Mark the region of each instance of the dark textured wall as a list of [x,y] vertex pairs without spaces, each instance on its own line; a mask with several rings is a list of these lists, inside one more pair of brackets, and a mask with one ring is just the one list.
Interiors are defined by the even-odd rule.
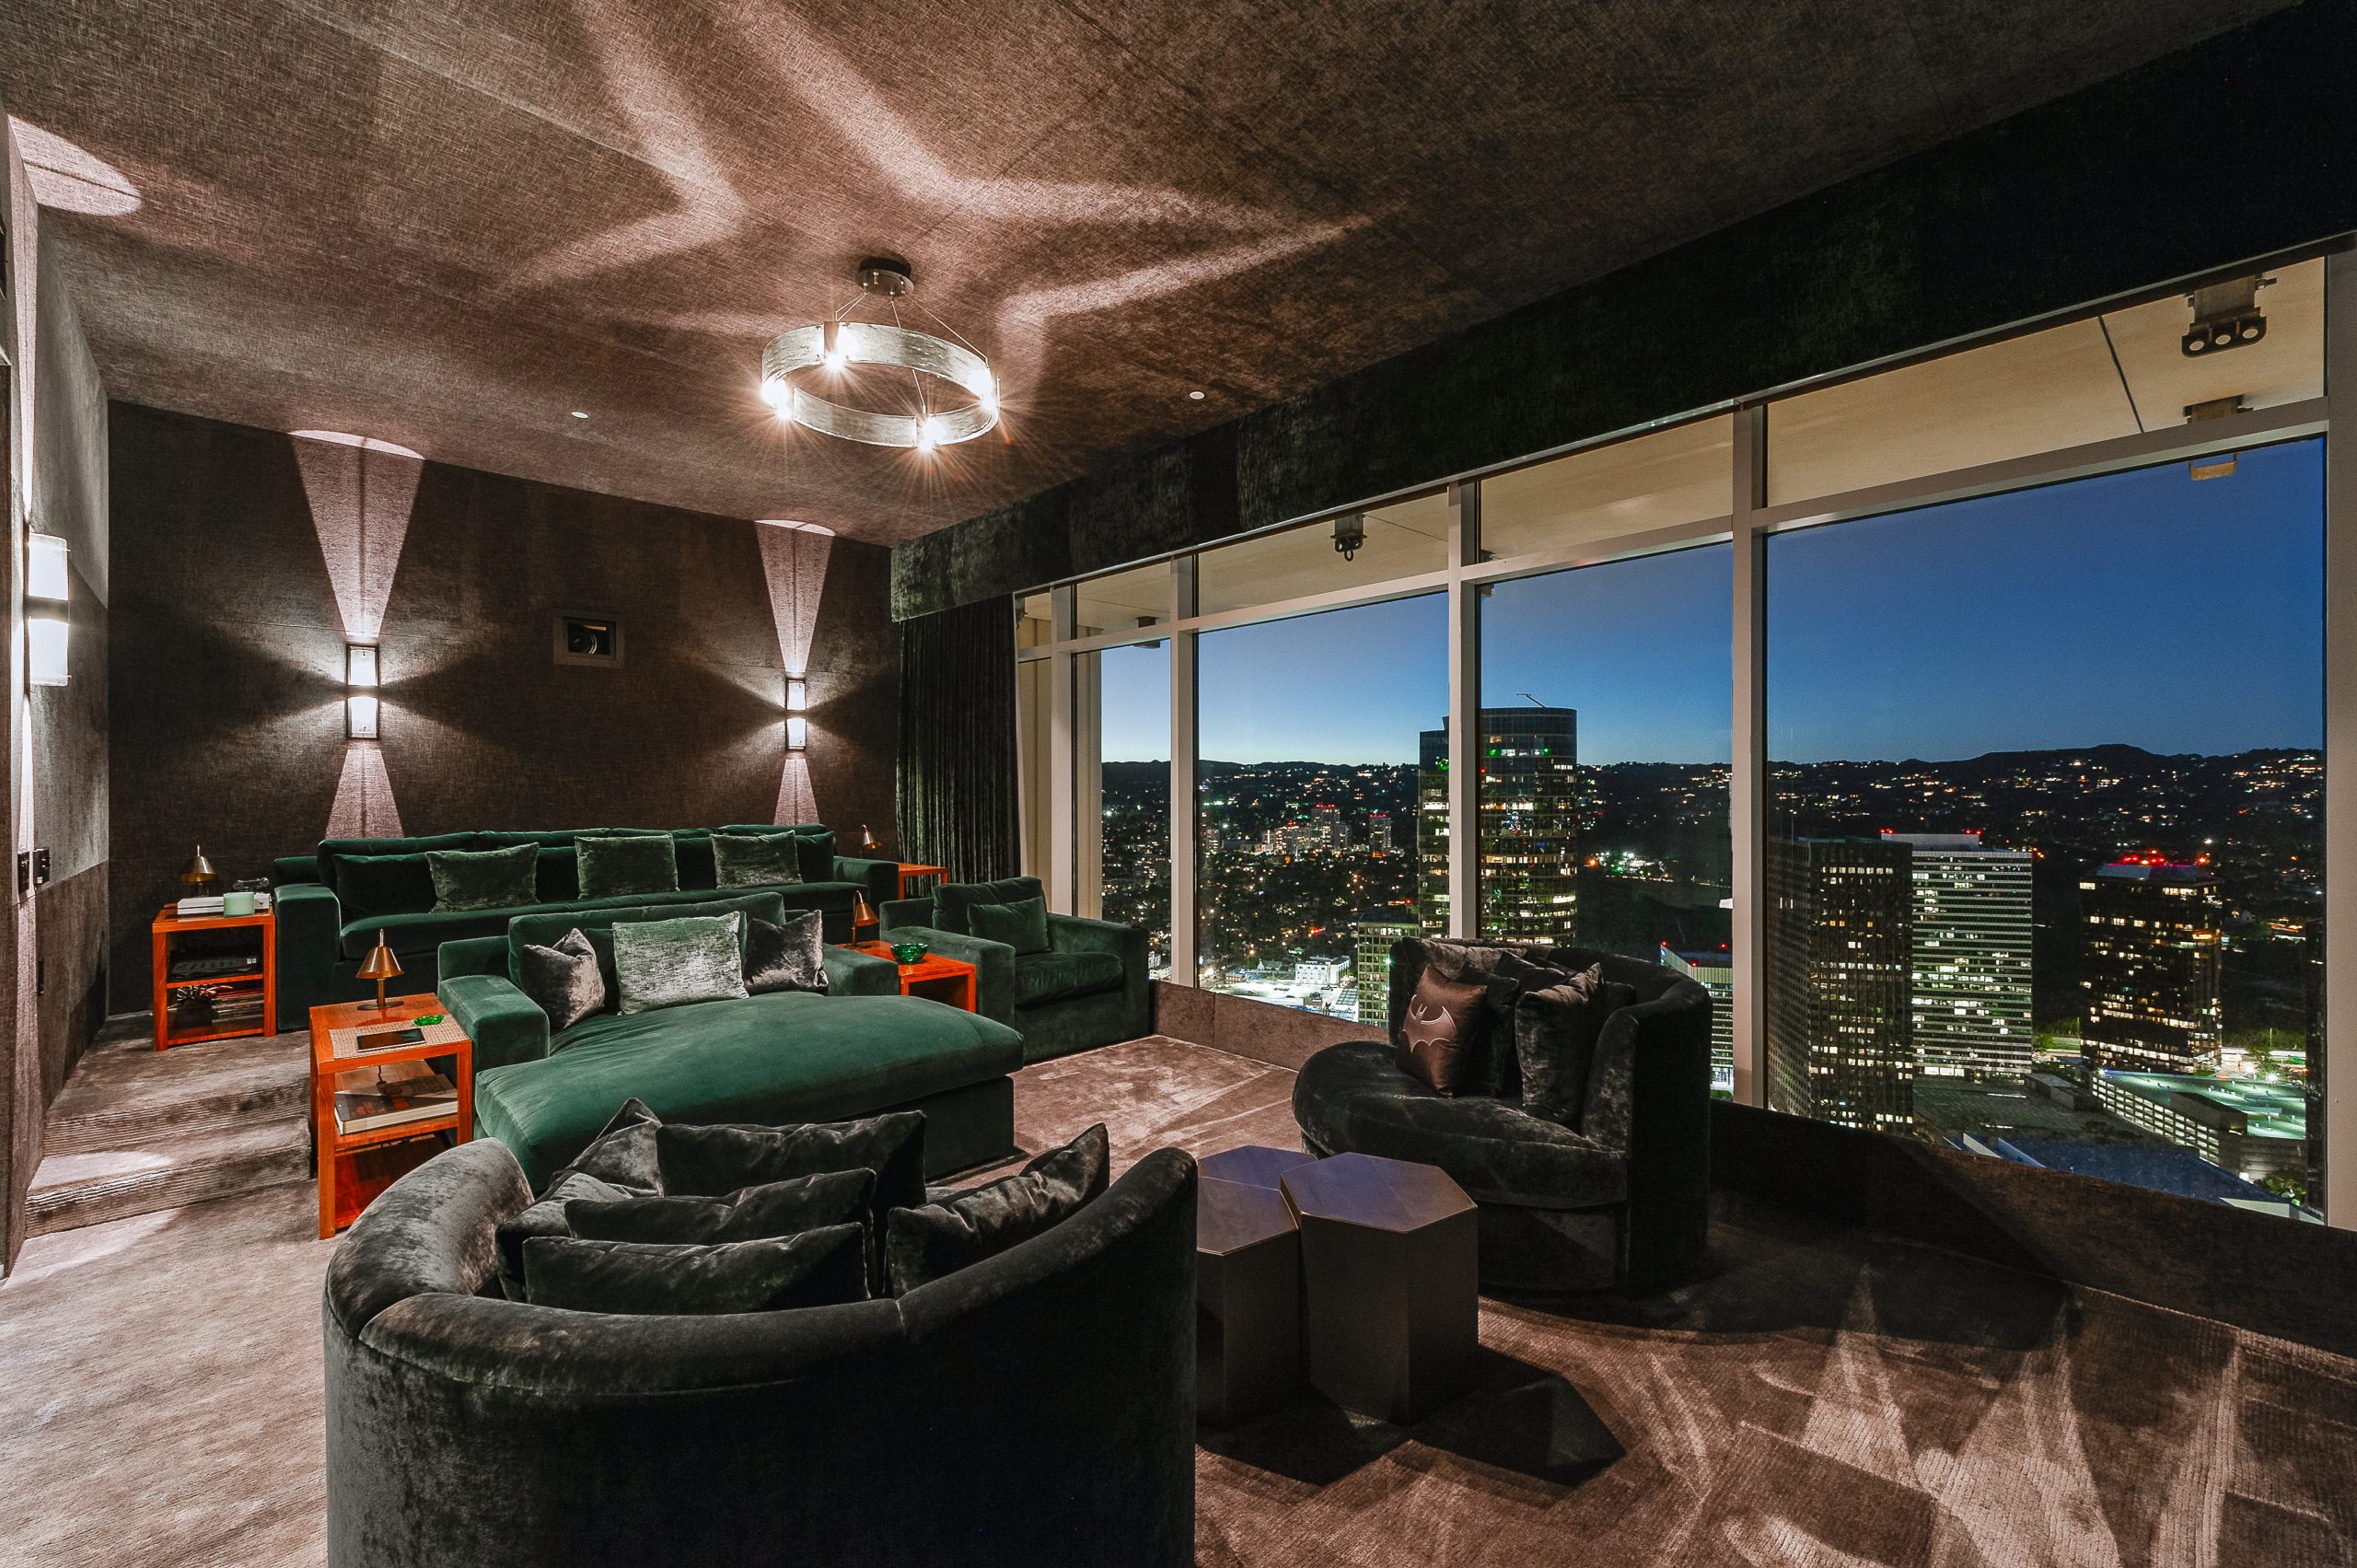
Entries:
[[2131,290],[2357,229],[2357,116],[2345,111],[2349,62],[2357,58],[2357,6],[2314,3],[2269,18],[1334,382],[1180,444],[900,546],[894,554],[893,614],[903,619],[1300,517]]
[[[273,856],[309,851],[337,815],[339,787],[369,793],[371,832],[387,828],[386,796],[405,831],[620,825],[667,827],[774,819],[784,772],[782,650],[758,526],[447,466],[413,463],[414,500],[367,501],[382,559],[388,521],[407,518],[382,615],[383,709],[380,748],[346,746],[341,697],[344,621],[318,515],[336,508],[312,494],[288,436],[120,403],[111,406],[116,638],[112,669],[115,1010],[145,1006],[145,928],[198,841],[226,877],[262,873]],[[807,785],[817,816],[853,834],[863,821],[890,842],[898,698],[898,635],[888,618],[887,552],[838,540],[830,551],[809,645],[811,718]],[[559,666],[552,657],[553,619],[567,610],[613,615],[623,624],[624,662],[619,670]]]
[[110,854],[108,693],[109,630],[107,396],[80,323],[62,249],[44,232],[40,248],[38,352],[36,357],[36,526],[68,541],[73,572],[68,685],[33,690],[29,701],[35,842],[51,853],[51,882],[36,893],[40,1044],[44,1102],[53,1098],[103,1017],[105,886]]

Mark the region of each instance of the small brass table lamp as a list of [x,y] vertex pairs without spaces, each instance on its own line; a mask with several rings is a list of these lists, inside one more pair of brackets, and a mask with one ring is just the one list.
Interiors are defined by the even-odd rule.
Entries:
[[860,848],[871,854],[882,847],[872,832],[868,825],[864,823],[862,827]]
[[369,952],[357,973],[357,979],[375,981],[377,988],[377,1005],[380,1011],[389,1011],[390,1006],[386,994],[387,981],[401,975],[404,971],[388,943],[386,930],[380,929],[377,944]]
[[877,923],[877,917],[862,890],[855,890],[853,918],[854,942],[859,940],[859,930],[864,927],[875,927]]
[[179,877],[180,881],[198,889],[217,879],[217,874],[206,856],[200,842],[196,847],[192,860]]

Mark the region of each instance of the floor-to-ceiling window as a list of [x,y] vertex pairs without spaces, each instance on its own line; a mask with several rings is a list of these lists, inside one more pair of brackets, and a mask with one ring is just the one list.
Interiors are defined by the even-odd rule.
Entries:
[[1512,580],[1492,587],[1480,604],[1480,934],[1575,945],[1668,966],[1702,982],[1721,999],[1713,1044],[1714,1079],[1724,1092],[1733,1083],[1729,1025],[1732,869],[1728,811],[1731,729],[1728,644],[1733,552],[1723,543]]
[[2307,440],[2243,451],[2228,462],[2176,462],[1774,535],[1768,542],[1768,710],[1771,768],[1767,1072],[1771,1108],[1988,1150],[2003,1156],[2188,1194],[2258,1202],[2308,1200],[2307,1073],[2316,1002],[2310,935],[2322,915],[2323,471],[2321,442]]
[[[1964,1151],[2312,1218],[2323,1197],[2324,972],[2351,957],[2324,930],[2326,818],[2323,682],[2357,647],[2326,627],[2326,264],[2309,261],[2226,276],[1526,461],[1446,485],[1025,597],[1026,757],[1027,821],[1064,855],[1059,899],[1147,925],[1183,981],[1381,1024],[1389,944],[1412,932],[1565,941],[1678,969],[1713,992],[1717,1093]],[[1450,771],[1453,695],[1480,756],[1473,781]]]
[[1149,973],[1157,980],[1169,977],[1171,944],[1169,644],[1164,641],[1143,645],[1125,645],[1081,656],[1081,678],[1095,688],[1097,780],[1095,808],[1075,814],[1082,835],[1095,834],[1094,854],[1083,847],[1080,887],[1096,894],[1096,908],[1082,907],[1079,912],[1145,928],[1149,938]]
[[1415,920],[1422,845],[1418,780],[1430,736],[1446,708],[1445,607],[1434,595],[1204,633],[1199,643],[1199,970],[1205,986],[1355,1019],[1361,1015],[1356,958],[1362,924]]

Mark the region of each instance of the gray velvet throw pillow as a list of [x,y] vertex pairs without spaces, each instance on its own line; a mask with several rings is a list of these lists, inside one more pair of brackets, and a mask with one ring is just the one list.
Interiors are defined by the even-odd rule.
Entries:
[[748,1124],[665,1125],[656,1136],[656,1154],[667,1194],[714,1195],[821,1172],[865,1170],[875,1174],[873,1214],[877,1217],[870,1248],[876,1289],[882,1284],[882,1217],[892,1209],[925,1202],[924,1116],[922,1112],[901,1111],[852,1121],[768,1127]]
[[608,1007],[607,988],[594,947],[577,927],[552,946],[523,943],[518,953],[518,969],[525,994],[548,1015],[552,1032],[560,1032]]
[[587,1143],[578,1156],[556,1174],[544,1192],[552,1192],[563,1176],[578,1171],[619,1187],[643,1192],[664,1191],[658,1159],[658,1117],[644,1102],[633,1097],[626,1100],[603,1130]]
[[1050,951],[1048,912],[1044,898],[1034,898],[1003,904],[980,903],[968,906],[970,933],[979,938],[1002,943],[1013,947],[1017,956]]
[[745,986],[749,994],[795,990],[825,993],[829,988],[824,964],[823,916],[815,910],[791,917],[780,924],[749,916],[744,967]]
[[1579,971],[1555,985],[1522,993],[1514,1011],[1514,1044],[1520,1069],[1523,1105],[1529,1110],[1573,1129],[1580,1128],[1597,1040],[1610,1014],[1635,999],[1631,986],[1604,980],[1601,964]]
[[435,910],[451,912],[524,907],[537,903],[536,870],[539,846],[526,842],[505,849],[483,851],[430,851],[424,856],[435,890]]
[[746,996],[741,910],[724,916],[693,916],[666,921],[618,922],[611,929],[614,964],[620,995],[618,1012],[629,1015],[694,1003]]
[[864,1226],[846,1223],[785,1237],[707,1245],[676,1245],[578,1239],[571,1237],[533,1237],[523,1248],[527,1300],[535,1305],[610,1314],[692,1315],[771,1311],[865,1300],[868,1295]]
[[871,1225],[876,1177],[872,1171],[858,1169],[819,1174],[744,1189],[726,1198],[618,1195],[586,1197],[565,1203],[564,1219],[571,1235],[586,1239],[674,1244],[713,1244],[782,1237],[838,1224]]
[[879,1210],[924,1202],[923,1113],[904,1111],[849,1121],[769,1127],[748,1124],[667,1125],[660,1129],[655,1146],[665,1193],[715,1196],[755,1186],[821,1172],[864,1169],[877,1173],[876,1200]]
[[1110,1155],[1106,1126],[1101,1122],[1080,1134],[1071,1144],[1033,1159],[1021,1172],[937,1202],[890,1211],[886,1219],[885,1257],[890,1290],[896,1296],[1029,1240],[1076,1212],[1106,1191]]
[[676,848],[672,836],[667,833],[582,837],[575,840],[580,898],[592,900],[679,890]]
[[711,836],[718,889],[798,884],[804,882],[797,837],[791,833],[760,834],[714,831]]
[[558,1237],[571,1234],[566,1204],[575,1201],[619,1201],[633,1197],[632,1191],[570,1169],[554,1178],[543,1197],[496,1226],[494,1237],[498,1259],[498,1275],[503,1293],[512,1301],[526,1300],[522,1247],[535,1237]]

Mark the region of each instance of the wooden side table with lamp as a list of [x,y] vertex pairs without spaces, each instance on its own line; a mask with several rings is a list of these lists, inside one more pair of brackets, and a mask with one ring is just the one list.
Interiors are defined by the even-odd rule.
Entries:
[[[158,1051],[179,1045],[274,1033],[276,1028],[275,916],[249,891],[234,891],[215,901],[203,890],[218,877],[200,844],[179,879],[203,905],[185,913],[180,903],[164,907],[151,923],[154,1045]],[[211,952],[173,952],[176,940],[199,934],[252,933],[251,941],[199,942]]]
[[[318,1179],[319,1236],[329,1238],[345,1226],[387,1186],[444,1146],[444,1134],[459,1143],[471,1138],[471,1042],[431,993],[388,997],[388,982],[403,972],[382,931],[357,974],[377,986],[377,999],[314,1007],[311,1011],[312,1110]],[[447,1062],[447,1074],[433,1074],[426,1063]],[[386,1070],[396,1066],[410,1070],[389,1078]]]

